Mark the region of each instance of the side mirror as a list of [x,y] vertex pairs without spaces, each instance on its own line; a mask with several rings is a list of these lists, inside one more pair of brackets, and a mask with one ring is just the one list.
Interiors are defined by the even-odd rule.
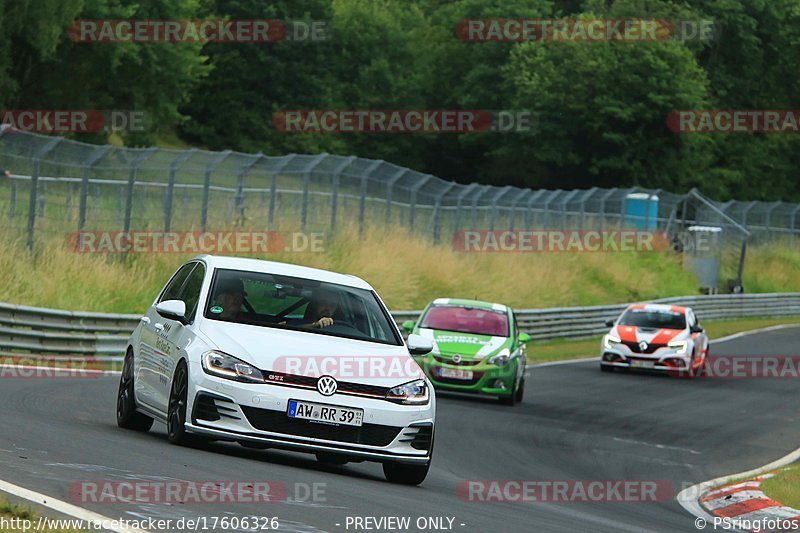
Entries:
[[402,323],[402,327],[405,331],[409,333],[413,330],[415,323],[413,320],[408,320]]
[[156,312],[164,318],[178,321],[185,325],[186,322],[186,306],[184,302],[180,300],[166,300],[156,304]]
[[422,337],[422,336],[415,334],[410,334],[408,337],[407,344],[409,352],[412,356],[421,356],[430,353],[433,349],[433,345],[431,341]]
[[518,335],[518,341],[521,343],[526,343],[532,340],[530,335],[526,333],[523,332]]
[[613,327],[615,322],[615,320],[614,319],[610,319],[605,321],[605,325],[608,327]]
[[704,328],[698,324],[697,324],[690,326],[690,332],[693,333],[700,333],[704,332]]

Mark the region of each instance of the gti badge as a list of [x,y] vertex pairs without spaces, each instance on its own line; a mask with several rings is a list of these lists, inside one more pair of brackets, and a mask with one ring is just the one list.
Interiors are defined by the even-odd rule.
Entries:
[[338,385],[336,381],[333,377],[329,376],[321,376],[318,380],[317,384],[317,388],[318,392],[324,396],[331,396],[337,391]]

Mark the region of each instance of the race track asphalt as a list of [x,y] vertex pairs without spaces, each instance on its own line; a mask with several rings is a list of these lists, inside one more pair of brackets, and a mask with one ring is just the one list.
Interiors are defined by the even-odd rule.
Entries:
[[[249,450],[234,444],[214,443],[198,450],[170,445],[159,422],[147,435],[118,429],[115,422],[116,377],[42,379],[0,378],[0,479],[64,500],[113,518],[277,516],[281,531],[365,531],[348,525],[348,517],[411,517],[410,531],[418,531],[415,521],[421,517],[452,517],[454,532],[696,531],[693,519],[673,498],[684,486],[769,463],[800,446],[800,397],[797,379],[714,379],[686,380],[640,374],[601,373],[595,361],[529,369],[525,402],[509,409],[490,399],[439,394],[434,463],[427,480],[419,487],[395,486],[384,481],[380,465],[367,463],[323,467],[310,455],[268,450]],[[180,480],[197,481],[224,480],[285,482],[290,497],[281,503],[238,504],[84,503],[73,500],[69,489],[78,481]],[[471,502],[460,499],[455,490],[464,480],[658,480],[673,489],[664,501],[615,503],[597,502],[523,503]],[[745,336],[711,346],[715,355],[799,355],[800,327]],[[310,501],[305,492],[316,483],[317,501]]]

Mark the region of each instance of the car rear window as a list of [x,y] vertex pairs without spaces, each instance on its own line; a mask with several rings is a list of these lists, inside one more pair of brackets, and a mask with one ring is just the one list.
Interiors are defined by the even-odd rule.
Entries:
[[509,333],[508,317],[505,312],[482,308],[453,306],[434,306],[429,309],[422,321],[420,327],[424,328],[485,335],[508,337]]

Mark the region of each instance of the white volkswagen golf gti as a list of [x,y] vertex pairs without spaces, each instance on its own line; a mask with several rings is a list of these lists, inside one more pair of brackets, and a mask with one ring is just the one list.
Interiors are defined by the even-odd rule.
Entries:
[[433,348],[427,340],[412,334],[406,346],[396,324],[373,288],[358,277],[281,263],[242,258],[203,256],[188,261],[174,274],[143,317],[130,338],[120,382],[117,404],[118,426],[147,432],[155,419],[166,423],[169,441],[180,445],[211,440],[234,441],[248,447],[288,449],[316,454],[320,461],[338,464],[366,461],[381,462],[388,481],[416,485],[423,481],[430,467],[434,437],[435,399],[433,388],[411,356],[425,354]]

